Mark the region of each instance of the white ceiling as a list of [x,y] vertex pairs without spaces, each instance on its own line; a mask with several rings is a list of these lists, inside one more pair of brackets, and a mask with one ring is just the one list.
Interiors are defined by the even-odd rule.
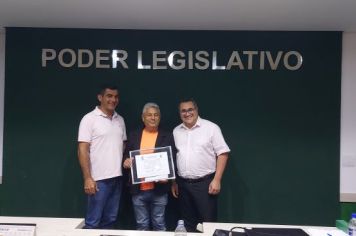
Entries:
[[73,28],[97,28],[120,29],[182,29],[241,30],[286,30],[319,31],[318,30],[356,32],[356,0],[0,0],[0,29],[4,27],[50,27]]

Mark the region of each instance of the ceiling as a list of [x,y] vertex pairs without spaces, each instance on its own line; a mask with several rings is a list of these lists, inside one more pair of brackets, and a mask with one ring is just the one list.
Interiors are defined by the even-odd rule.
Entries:
[[179,29],[196,30],[200,29],[209,30],[264,30],[337,31],[356,32],[356,0],[55,0],[0,0],[0,29],[6,27],[44,27],[67,28],[96,28],[119,29]]

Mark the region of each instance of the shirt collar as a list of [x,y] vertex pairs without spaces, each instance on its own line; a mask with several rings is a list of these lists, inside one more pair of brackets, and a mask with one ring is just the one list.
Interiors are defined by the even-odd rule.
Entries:
[[[99,116],[108,117],[108,115],[106,115],[102,110],[101,111],[97,105],[94,110],[94,113]],[[116,118],[118,115],[116,112],[115,110],[112,118]]]
[[[197,127],[200,127],[201,125],[201,119],[199,115],[198,118],[195,124],[191,129],[193,129]],[[183,128],[189,130],[189,129],[183,122],[180,126],[180,128]]]

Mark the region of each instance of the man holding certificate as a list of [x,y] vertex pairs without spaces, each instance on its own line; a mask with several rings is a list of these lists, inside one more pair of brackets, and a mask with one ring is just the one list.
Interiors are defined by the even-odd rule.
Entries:
[[162,231],[166,230],[165,217],[165,210],[168,200],[168,192],[171,186],[167,179],[174,178],[174,170],[171,150],[175,151],[173,135],[169,132],[159,129],[159,125],[161,116],[159,106],[154,103],[146,103],[143,109],[142,116],[142,120],[145,128],[134,131],[129,134],[125,154],[126,159],[123,164],[124,168],[131,169],[130,191],[132,195],[132,199],[136,222],[136,230],[151,230]]

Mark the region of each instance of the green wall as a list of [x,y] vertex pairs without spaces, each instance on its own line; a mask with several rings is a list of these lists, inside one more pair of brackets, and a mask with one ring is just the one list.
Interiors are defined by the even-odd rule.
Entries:
[[[219,124],[232,151],[225,175],[219,200],[219,222],[239,222],[285,224],[334,225],[335,219],[340,218],[339,189],[340,94],[341,74],[341,50],[342,34],[338,32],[264,32],[242,31],[159,31],[10,28],[6,31],[5,103],[4,138],[4,164],[3,183],[0,187],[0,215],[74,217],[84,217],[85,205],[80,169],[76,157],[76,142],[78,125],[82,116],[93,109],[96,103],[95,95],[98,86],[106,81],[119,84],[121,97],[118,111],[125,119],[128,131],[140,125],[140,112],[145,102],[154,101],[162,107],[162,127],[173,129],[179,122],[177,107],[178,100],[184,96],[193,96],[199,104],[201,116]],[[264,70],[259,69],[258,61],[253,61],[253,69],[211,70],[184,69],[180,70],[137,70],[135,54],[138,50],[143,50],[147,59],[153,50],[214,51],[218,52],[219,65],[226,63],[232,51],[270,51],[274,57],[278,51],[298,51],[303,57],[303,63],[300,69],[291,71],[281,66],[274,70],[267,66]],[[41,48],[64,49],[122,49],[128,52],[129,69],[118,68],[112,69],[62,67],[56,62],[49,62],[47,67],[41,67]],[[120,215],[120,227],[132,227],[133,219],[129,196],[125,194]],[[176,201],[171,201],[168,210],[170,228],[178,217]]]

